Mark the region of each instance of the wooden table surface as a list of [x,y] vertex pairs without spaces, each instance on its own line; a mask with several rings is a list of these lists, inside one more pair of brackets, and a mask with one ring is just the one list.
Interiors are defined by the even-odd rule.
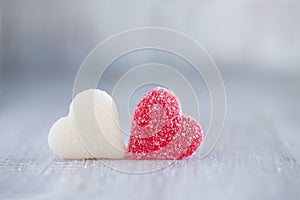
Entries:
[[[63,160],[56,156],[48,149],[47,140],[48,131],[54,121],[61,116],[66,114],[71,97],[72,81],[64,86],[51,84],[29,87],[18,85],[2,85],[0,111],[0,199],[64,199],[68,197],[75,199],[87,198],[92,199],[220,199],[300,199],[300,137],[299,133],[300,123],[299,105],[300,99],[300,75],[296,73],[271,73],[267,72],[263,74],[255,73],[243,75],[227,73],[223,74],[226,88],[228,101],[226,122],[223,133],[218,144],[210,155],[202,160],[197,154],[188,159],[180,161],[105,161],[101,160],[71,161]],[[145,172],[149,168],[160,169],[152,172],[137,174],[115,170],[107,165],[135,172],[140,170]]]

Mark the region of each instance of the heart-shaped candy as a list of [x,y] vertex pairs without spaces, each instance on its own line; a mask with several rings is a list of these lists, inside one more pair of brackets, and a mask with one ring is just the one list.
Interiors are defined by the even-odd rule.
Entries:
[[55,122],[49,132],[48,141],[50,149],[57,154],[64,158],[71,159],[84,159],[97,158],[118,159],[122,159],[126,158],[126,151],[119,127],[117,110],[114,102],[110,95],[103,91],[95,89],[89,89],[78,94],[73,100],[70,106],[70,111],[68,116],[62,118]]
[[202,130],[200,125],[195,120],[188,116],[181,114],[181,108],[179,102],[174,94],[170,91],[159,87],[152,90],[145,95],[138,104],[136,108],[132,119],[131,130],[127,154],[128,158],[136,160],[141,159],[183,159],[193,154],[199,146],[202,140]]

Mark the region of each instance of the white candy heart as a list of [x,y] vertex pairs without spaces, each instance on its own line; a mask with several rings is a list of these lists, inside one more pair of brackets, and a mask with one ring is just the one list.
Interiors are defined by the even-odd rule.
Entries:
[[61,118],[55,122],[50,130],[48,138],[49,147],[53,152],[66,159],[88,159],[93,158],[116,159],[124,159],[126,156],[126,149],[121,134],[119,126],[117,108],[111,96],[105,92],[97,89],[89,89],[78,94],[73,100],[70,106],[70,111],[68,116]]

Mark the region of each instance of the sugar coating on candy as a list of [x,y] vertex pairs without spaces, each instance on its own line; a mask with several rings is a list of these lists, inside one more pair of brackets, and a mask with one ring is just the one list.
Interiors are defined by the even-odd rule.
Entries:
[[152,111],[155,111],[154,105],[156,105],[160,106],[164,108],[166,113],[166,117],[169,119],[173,118],[172,117],[181,113],[180,106],[180,105],[177,99],[173,93],[163,88],[158,87],[152,90],[146,94],[138,104],[136,110],[135,108],[133,119],[137,125],[142,126],[148,125],[151,119],[150,120],[150,115]]
[[181,110],[179,102],[173,93],[163,88],[155,88],[149,92],[141,99],[134,112],[131,127],[131,134],[128,147],[128,159],[182,159],[191,155],[197,150],[202,140],[202,130],[199,124],[195,120],[188,116],[181,115]]

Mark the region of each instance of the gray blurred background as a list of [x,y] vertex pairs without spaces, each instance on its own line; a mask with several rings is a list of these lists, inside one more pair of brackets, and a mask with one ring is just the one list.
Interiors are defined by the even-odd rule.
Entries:
[[258,70],[285,71],[297,70],[300,62],[300,47],[299,1],[295,0],[279,1],[264,0],[222,1],[217,0],[209,1],[142,1],[88,1],[54,0],[50,1],[44,0],[39,1],[33,0],[12,0],[6,1],[2,0],[0,5],[1,9],[1,78],[5,81],[6,79],[33,82],[39,78],[45,80],[73,78],[75,73],[83,60],[93,47],[108,37],[121,31],[144,26],[159,26],[171,28],[182,32],[194,38],[206,48],[221,70],[233,69],[242,70],[250,67]]
[[[12,139],[6,131],[21,132],[25,123],[31,132],[45,137],[53,121],[68,112],[68,105],[71,100],[73,82],[77,71],[86,56],[97,44],[112,35],[130,29],[148,26],[167,27],[181,32],[193,38],[205,47],[216,63],[224,79],[228,97],[228,115],[239,115],[235,110],[235,102],[241,102],[242,95],[250,102],[259,103],[263,107],[269,107],[270,112],[282,113],[288,110],[294,110],[299,108],[298,104],[300,51],[300,2],[296,0],[280,1],[257,0],[231,1],[195,1],[191,0],[185,1],[105,1],[37,0],[2,0],[0,4],[0,54],[1,74],[0,78],[1,88],[0,109],[2,129],[1,134],[7,137],[7,142],[12,143]],[[169,65],[180,71],[197,89],[197,95],[200,100],[201,121],[205,130],[208,126],[210,117],[210,110],[209,95],[200,76],[196,76],[189,65],[177,57],[168,53],[149,50],[145,50],[141,52],[135,52],[121,58],[113,63],[99,84],[99,88],[104,89],[111,93],[115,82],[127,71],[136,65],[151,62],[156,62]],[[129,116],[142,94],[152,87],[140,91],[129,107]],[[39,116],[45,116],[45,120],[38,127],[33,125]],[[247,106],[242,113],[248,113]],[[15,125],[12,131],[11,123]]]
[[2,73],[12,74],[17,72],[22,77],[34,71],[38,75],[57,76],[61,71],[72,72],[76,71],[86,54],[98,43],[113,34],[132,28],[148,26],[159,26],[172,28],[189,35],[205,46],[221,68],[230,66],[247,61],[257,65],[279,69],[294,68],[299,64],[299,35],[300,29],[299,20],[300,16],[299,9],[299,1],[294,0],[282,1],[262,1],[250,0],[225,2],[216,0],[212,1],[141,1],[76,1],[66,0],[60,1],[10,0],[1,2],[1,27]]
[[[193,38],[205,47],[216,63],[223,77],[227,90],[229,103],[240,100],[239,90],[248,90],[249,99],[258,96],[259,91],[267,97],[271,90],[266,86],[282,87],[281,90],[296,92],[299,78],[300,50],[300,2],[295,0],[281,1],[252,0],[244,1],[142,1],[99,1],[43,0],[39,1],[31,0],[2,0],[0,6],[0,39],[1,89],[0,110],[3,120],[15,121],[14,114],[9,118],[9,113],[29,113],[33,116],[22,120],[32,124],[39,115],[47,115],[48,119],[44,122],[43,130],[36,130],[36,134],[40,133],[46,134],[52,123],[55,119],[68,112],[68,105],[71,100],[73,82],[77,71],[87,54],[100,42],[112,35],[130,29],[148,26],[167,27],[181,32]],[[115,82],[127,71],[136,65],[151,62],[166,64],[180,71],[195,86],[200,89],[197,91],[204,129],[208,127],[210,116],[209,95],[201,78],[195,76],[190,66],[177,57],[167,53],[148,50],[132,53],[114,62],[99,83],[99,88],[104,89],[111,93]],[[149,87],[141,92],[129,107],[129,115],[142,95]],[[123,125],[129,129],[129,124]],[[287,94],[280,94],[281,98]],[[54,109],[46,109],[52,106]]]
[[[156,194],[161,194],[167,199],[182,199],[189,195],[193,197],[201,196],[207,199],[264,199],[299,199],[300,171],[300,134],[300,0],[198,0],[175,1],[169,0],[87,0],[83,1],[67,0],[0,0],[0,197],[21,197],[42,194],[54,197],[65,197],[60,195],[68,192],[75,197],[89,195],[115,197],[119,199],[125,197],[140,199],[140,195],[148,198]],[[125,30],[147,26],[167,27],[181,32],[193,38],[204,46],[217,65],[224,80],[227,96],[227,115],[223,134],[218,144],[210,156],[202,161],[197,155],[161,172],[142,176],[132,176],[111,171],[101,165],[101,161],[63,161],[51,153],[47,144],[47,135],[52,124],[60,117],[67,114],[72,97],[72,90],[76,73],[84,59],[95,46],[112,35]],[[200,121],[205,133],[209,125],[211,107],[209,94],[201,76],[194,73],[190,65],[173,54],[151,50],[144,50],[124,56],[112,64],[99,83],[99,87],[111,93],[115,83],[124,73],[136,65],[152,62],[156,62],[168,65],[181,72],[190,82],[196,90],[200,112]],[[120,112],[126,112],[130,116],[136,104],[146,91],[156,85],[149,85],[135,92],[129,102],[128,108],[119,108]],[[125,160],[115,164],[143,167],[143,162],[129,162]],[[122,128],[129,129],[129,124],[120,118]],[[183,111],[187,113],[195,107],[183,106]],[[139,190],[140,182],[145,185],[144,190]],[[124,133],[124,142],[128,137]],[[144,75],[146,79],[151,73]],[[184,100],[191,98],[182,96]],[[150,166],[154,163],[146,162]]]

